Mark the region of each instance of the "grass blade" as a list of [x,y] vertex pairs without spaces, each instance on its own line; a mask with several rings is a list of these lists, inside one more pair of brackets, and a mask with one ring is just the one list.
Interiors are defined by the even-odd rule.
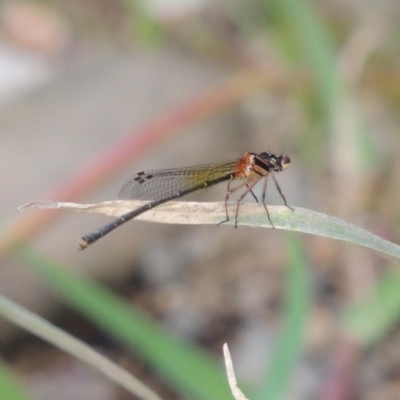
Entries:
[[[37,315],[31,312],[0,295],[0,314],[8,320],[52,344],[76,358],[90,365],[139,398],[149,400],[160,400],[160,397],[146,387],[139,381],[121,368],[90,348],[90,347],[50,323]],[[6,396],[1,398],[16,399],[20,397]],[[0,381],[0,385],[2,392],[4,396],[3,382]],[[12,389],[9,379],[7,388]],[[5,386],[8,382],[4,380]],[[0,376],[4,378],[4,374]]]
[[93,321],[100,327],[135,352],[140,354],[156,371],[174,387],[189,398],[203,400],[217,400],[230,399],[229,389],[223,369],[222,354],[220,367],[212,358],[196,347],[169,335],[143,314],[104,288],[82,277],[77,277],[37,254],[29,249],[25,248],[20,250],[20,256],[50,282],[57,292],[63,296],[73,307]]
[[277,344],[277,348],[265,375],[261,386],[257,391],[257,395],[250,398],[259,399],[271,399],[278,400],[284,398],[287,392],[289,381],[302,347],[302,338],[307,318],[310,301],[310,284],[306,268],[306,261],[301,242],[299,239],[293,236],[289,236],[287,247],[289,256],[287,274],[287,293],[284,310],[283,321],[283,327],[280,339]]
[[343,314],[343,322],[346,330],[356,342],[365,345],[370,345],[381,339],[383,335],[398,322],[400,315],[400,276],[394,271],[389,271],[381,278],[374,291],[359,304],[351,307]]
[[[283,206],[267,206],[275,228],[327,237],[333,239],[354,243],[372,249],[389,260],[399,262],[400,258],[400,246],[379,237],[348,222],[332,216],[301,208],[295,207],[293,212]],[[184,224],[216,224],[225,218],[224,203],[188,202],[171,202],[166,205],[155,208],[140,215],[137,219],[163,223]],[[115,216],[121,215],[137,207],[137,202],[117,201],[111,201],[93,205],[89,204],[46,202],[36,202],[20,207],[20,211],[27,208],[39,208],[66,209],[79,212],[92,212]],[[264,209],[259,204],[245,203],[240,206],[240,211],[238,219],[238,225],[256,227],[271,228]],[[225,225],[234,224],[232,217]]]
[[1,398],[5,399],[20,400],[28,400],[28,398],[24,392],[21,388],[21,384],[18,383],[18,381],[3,362],[0,361],[0,378]]

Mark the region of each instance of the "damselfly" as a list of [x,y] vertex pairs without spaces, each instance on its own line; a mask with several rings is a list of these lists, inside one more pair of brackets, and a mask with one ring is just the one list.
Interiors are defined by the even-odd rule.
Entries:
[[[225,200],[225,210],[226,218],[217,225],[229,221],[228,206],[229,196],[242,188],[243,192],[237,200],[235,216],[235,229],[237,225],[237,220],[240,203],[247,194],[251,193],[258,203],[258,200],[253,191],[256,184],[264,177],[263,191],[261,200],[270,222],[273,226],[265,201],[268,178],[271,175],[277,189],[285,204],[289,209],[293,210],[288,204],[275,177],[274,172],[280,172],[290,165],[290,158],[285,155],[278,156],[265,152],[258,154],[246,152],[240,159],[225,160],[215,163],[174,169],[142,171],[136,174],[127,181],[122,188],[119,195],[120,199],[128,199],[147,200],[148,202],[142,206],[119,217],[112,222],[87,235],[83,236],[79,244],[79,248],[83,249],[126,222],[151,209],[162,204],[224,181],[228,181],[228,185]],[[235,180],[244,180],[243,182],[232,188],[230,183]]]

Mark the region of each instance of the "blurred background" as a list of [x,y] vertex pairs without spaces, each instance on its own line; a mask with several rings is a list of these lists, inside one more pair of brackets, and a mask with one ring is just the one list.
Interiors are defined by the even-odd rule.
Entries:
[[[0,155],[2,186],[0,208],[3,222],[0,240],[0,292],[91,345],[141,379],[164,399],[197,398],[231,398],[227,386],[224,395],[214,397],[212,388],[202,385],[209,397],[189,385],[185,379],[203,380],[201,374],[194,376],[187,363],[180,366],[183,355],[173,353],[167,366],[156,360],[166,347],[150,342],[128,346],[101,312],[97,314],[66,283],[68,278],[54,278],[56,272],[101,287],[151,323],[151,331],[168,341],[188,344],[196,366],[198,354],[216,365],[223,375],[222,344],[228,341],[239,383],[251,399],[400,399],[400,306],[396,268],[367,249],[323,238],[272,230],[225,226],[175,226],[132,221],[83,252],[76,251],[79,238],[109,221],[108,217],[32,210],[17,214],[16,207],[36,200],[60,200],[88,203],[116,199],[119,189],[130,175],[144,169],[180,167],[238,157],[247,151],[290,155],[292,166],[277,177],[289,204],[336,216],[394,242],[398,242],[399,205],[398,154],[400,143],[400,5],[396,0],[383,2],[326,0],[316,1],[151,0],[11,1],[0,1]],[[1,319],[0,350],[3,367],[29,399],[131,399],[130,395],[75,359]],[[221,201],[227,188],[223,184],[191,199]],[[267,204],[281,204],[281,198],[270,184]],[[363,317],[364,328],[350,334],[349,321]],[[192,376],[178,379],[173,368]],[[139,331],[139,326],[129,326],[127,335]]]

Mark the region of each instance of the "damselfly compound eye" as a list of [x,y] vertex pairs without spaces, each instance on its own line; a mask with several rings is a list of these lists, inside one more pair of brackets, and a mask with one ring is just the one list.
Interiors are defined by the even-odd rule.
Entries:
[[285,155],[286,156],[282,156],[282,158],[281,162],[282,168],[286,168],[290,166],[291,161],[289,157]]

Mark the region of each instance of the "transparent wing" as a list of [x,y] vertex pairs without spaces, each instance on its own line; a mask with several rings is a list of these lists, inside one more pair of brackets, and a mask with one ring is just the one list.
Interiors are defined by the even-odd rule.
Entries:
[[216,163],[174,169],[142,171],[132,176],[128,180],[123,186],[119,194],[119,199],[158,200],[167,197],[173,193],[185,191],[200,185],[205,182],[212,182],[237,172],[237,165],[238,159],[226,160]]

